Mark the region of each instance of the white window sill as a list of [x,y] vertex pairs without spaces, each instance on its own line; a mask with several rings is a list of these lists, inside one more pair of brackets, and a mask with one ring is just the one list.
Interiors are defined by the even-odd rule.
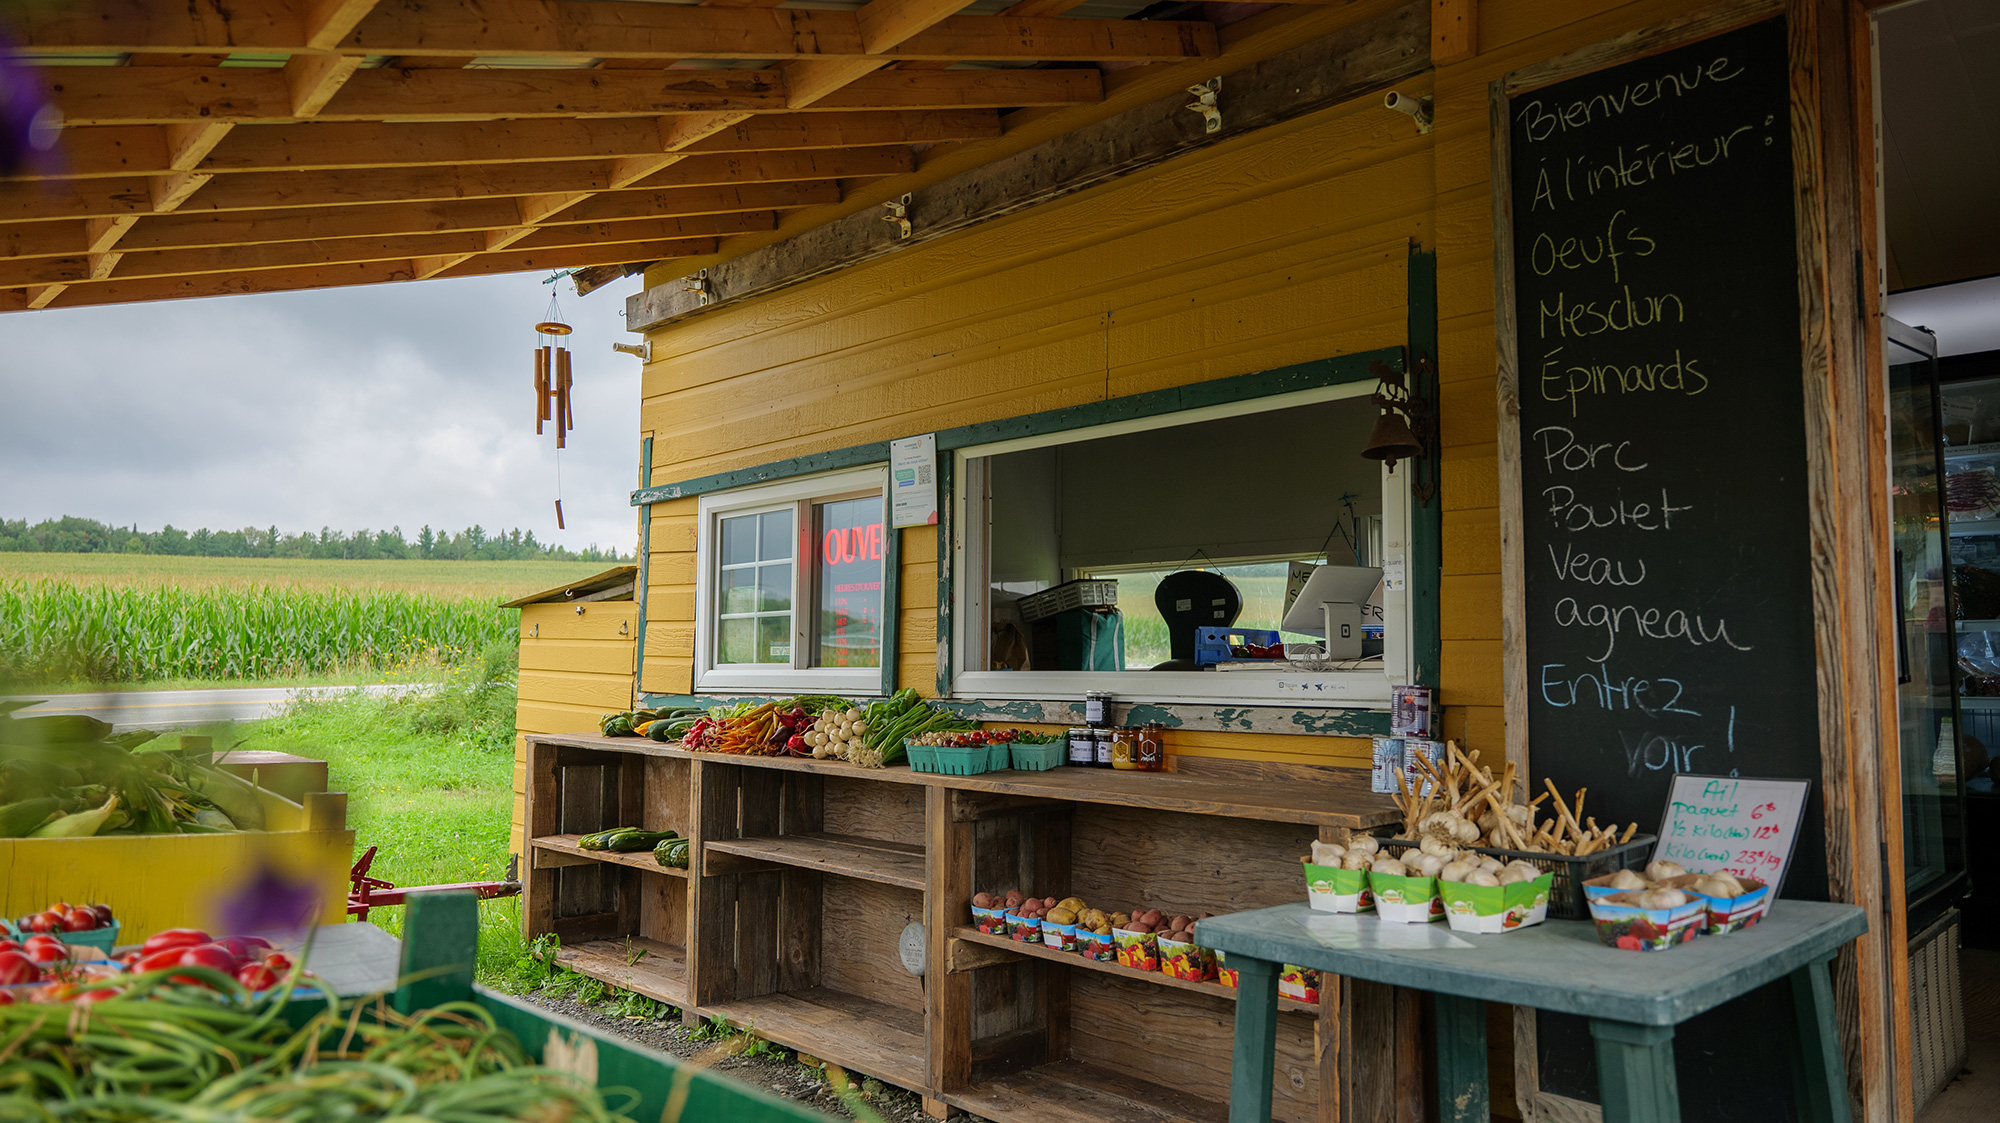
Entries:
[[1053,672],[978,671],[958,673],[952,680],[953,698],[1045,700],[1082,700],[1086,691],[1107,691],[1119,702],[1280,705],[1337,708],[1382,709],[1391,703],[1391,683],[1380,669],[1319,674],[1201,672],[1197,671]]
[[738,669],[711,669],[702,673],[695,688],[698,694],[810,694],[815,693],[877,696],[881,694],[882,671],[878,668],[800,669],[773,666]]

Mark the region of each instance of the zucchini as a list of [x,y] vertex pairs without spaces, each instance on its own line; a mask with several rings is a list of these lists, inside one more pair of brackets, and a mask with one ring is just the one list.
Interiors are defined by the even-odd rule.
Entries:
[[578,840],[578,847],[587,850],[626,853],[655,848],[660,842],[678,837],[674,831],[651,832],[635,827],[618,827],[584,836]]
[[657,862],[664,867],[687,869],[689,862],[690,840],[683,838],[671,838],[658,843],[654,850],[654,855]]

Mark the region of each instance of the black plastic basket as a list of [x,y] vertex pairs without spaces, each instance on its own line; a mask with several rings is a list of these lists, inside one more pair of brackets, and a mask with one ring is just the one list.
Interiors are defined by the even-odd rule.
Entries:
[[[1519,859],[1555,875],[1550,892],[1548,917],[1552,919],[1589,919],[1583,883],[1625,869],[1642,869],[1657,837],[1639,833],[1629,842],[1583,856],[1575,856],[1484,847],[1462,848],[1506,862]],[[1419,848],[1419,843],[1403,839],[1378,839],[1384,851],[1398,852]]]

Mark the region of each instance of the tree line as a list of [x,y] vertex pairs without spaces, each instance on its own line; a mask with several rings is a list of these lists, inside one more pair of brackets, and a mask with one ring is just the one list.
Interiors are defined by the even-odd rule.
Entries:
[[594,543],[580,551],[537,541],[532,530],[515,529],[489,532],[477,524],[458,531],[435,531],[426,524],[413,540],[406,539],[399,525],[380,531],[363,529],[350,534],[324,527],[319,532],[281,533],[277,527],[214,531],[204,528],[188,532],[168,524],[157,532],[107,525],[96,520],[67,516],[30,525],[26,520],[0,520],[0,552],[117,553],[213,557],[355,559],[630,561],[615,550],[600,550]]

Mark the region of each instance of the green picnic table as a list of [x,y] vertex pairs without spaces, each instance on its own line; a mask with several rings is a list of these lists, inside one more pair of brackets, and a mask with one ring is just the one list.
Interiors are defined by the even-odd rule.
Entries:
[[1792,1064],[1802,1118],[1849,1123],[1850,1116],[1828,964],[1841,947],[1867,930],[1863,911],[1852,905],[1782,900],[1757,925],[1724,936],[1705,937],[1663,952],[1624,951],[1602,945],[1591,922],[1552,920],[1520,931],[1489,935],[1448,932],[1443,925],[1385,924],[1373,915],[1333,914],[1298,904],[1203,919],[1199,928],[1203,943],[1225,953],[1239,978],[1229,1123],[1270,1123],[1279,968],[1286,963],[1353,978],[1432,992],[1435,996],[1438,1105],[1445,1123],[1475,1123],[1489,1119],[1484,1005],[1495,1002],[1586,1017],[1595,1041],[1605,1123],[1669,1123],[1680,1118],[1673,1046],[1674,1026],[1761,986],[1788,985],[1797,1029]]

